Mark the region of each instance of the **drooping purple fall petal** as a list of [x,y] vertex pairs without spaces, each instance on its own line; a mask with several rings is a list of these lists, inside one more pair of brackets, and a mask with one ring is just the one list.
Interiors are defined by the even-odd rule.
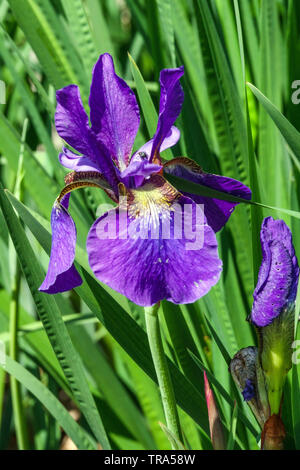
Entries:
[[151,151],[150,160],[151,162],[159,152],[163,141],[166,138],[180,113],[184,98],[184,93],[179,80],[184,73],[184,67],[182,66],[176,69],[165,69],[160,72],[160,85],[161,89],[160,100],[159,114],[157,128],[153,138],[153,143]]
[[[240,182],[231,178],[203,172],[199,166],[193,161],[184,157],[179,157],[167,162],[164,166],[164,172],[180,177],[192,182],[203,185],[222,192],[249,200],[251,199],[251,190],[246,186]],[[194,200],[198,204],[204,204],[204,210],[208,223],[216,233],[224,226],[238,203],[211,198],[188,193],[183,193]]]
[[283,220],[275,220],[271,217],[266,217],[263,222],[260,235],[262,248],[262,263],[259,272],[257,285],[253,295],[254,301],[251,314],[251,320],[257,327],[264,327],[271,323],[285,308],[294,303],[296,298],[299,275],[299,268],[292,241],[292,236],[290,230]]
[[94,67],[89,101],[90,107],[90,114],[92,129],[97,136],[97,140],[101,142],[107,149],[111,158],[115,161],[121,171],[125,169],[130,157],[133,144],[138,130],[140,119],[138,105],[134,93],[128,86],[125,81],[116,75],[112,58],[108,53],[101,55]]
[[[202,219],[194,202],[188,198],[181,195],[160,176],[156,175],[140,189],[128,191],[126,211],[118,208],[107,212],[95,222],[88,235],[87,244],[90,265],[99,280],[119,292],[125,295],[131,300],[141,306],[150,306],[163,299],[178,303],[189,303],[206,294],[218,280],[222,269],[222,263],[218,256],[217,242],[213,230],[207,225],[203,213]],[[183,219],[185,214],[190,215],[187,225]]]
[[82,284],[82,280],[74,265],[76,237],[76,228],[73,220],[67,211],[69,202],[69,193],[62,199],[61,203],[55,202],[51,215],[52,241],[51,252],[48,270],[45,278],[39,290],[50,294],[66,291],[77,287]]

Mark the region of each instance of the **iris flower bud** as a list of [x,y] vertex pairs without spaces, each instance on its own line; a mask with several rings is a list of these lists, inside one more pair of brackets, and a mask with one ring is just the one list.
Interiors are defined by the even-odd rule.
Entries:
[[287,373],[292,365],[292,344],[294,336],[294,315],[299,273],[299,268],[292,241],[292,236],[290,230],[284,221],[269,217],[263,220],[261,232],[262,262],[259,272],[257,285],[254,292],[254,301],[250,319],[257,329],[259,340],[259,355],[266,382],[271,415],[279,413],[284,383]]

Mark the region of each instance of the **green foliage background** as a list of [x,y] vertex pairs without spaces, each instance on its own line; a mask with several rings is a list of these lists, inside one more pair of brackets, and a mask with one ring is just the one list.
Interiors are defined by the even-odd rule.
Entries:
[[[0,104],[0,311],[0,338],[12,356],[0,370],[0,448],[59,449],[68,435],[79,449],[98,447],[120,449],[170,449],[170,444],[159,424],[164,418],[145,330],[143,310],[96,281],[88,265],[85,244],[87,232],[95,218],[98,205],[106,201],[106,196],[99,190],[84,189],[72,195],[70,208],[77,226],[78,238],[76,262],[84,280],[83,285],[70,293],[48,296],[37,291],[47,267],[51,243],[49,218],[52,205],[63,184],[64,171],[56,158],[62,144],[54,129],[55,90],[71,83],[78,84],[87,107],[92,66],[102,52],[113,54],[117,71],[137,93],[143,121],[135,143],[136,149],[152,136],[155,129],[159,95],[158,77],[161,68],[185,65],[185,74],[182,80],[185,96],[183,111],[177,123],[182,136],[176,147],[165,152],[165,158],[182,155],[191,157],[206,170],[238,179],[251,187],[255,204],[240,204],[218,237],[224,269],[220,282],[203,298],[192,305],[177,306],[163,301],[160,313],[164,344],[169,362],[186,449],[211,449],[207,411],[204,395],[203,370],[207,370],[230,447],[237,449],[258,449],[259,428],[228,374],[228,361],[240,348],[256,344],[253,328],[245,321],[251,310],[253,291],[261,258],[259,231],[262,218],[268,215],[283,218],[292,230],[296,251],[300,257],[299,204],[300,137],[300,107],[292,103],[292,83],[300,77],[300,3],[294,0],[0,0],[0,78],[6,85],[6,104]],[[285,388],[283,419],[287,432],[286,447],[300,449],[299,367],[293,366]],[[79,410],[80,418],[76,420],[65,409]],[[189,351],[199,359],[195,363]]]

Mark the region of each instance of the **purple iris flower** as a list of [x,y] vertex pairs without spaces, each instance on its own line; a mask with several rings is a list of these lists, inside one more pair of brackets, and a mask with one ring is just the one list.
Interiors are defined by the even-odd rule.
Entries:
[[[177,304],[193,302],[205,294],[218,280],[222,269],[215,233],[223,227],[236,204],[226,201],[179,193],[163,176],[163,172],[178,175],[191,181],[246,199],[251,199],[251,191],[241,183],[232,179],[203,172],[198,165],[188,158],[177,158],[164,164],[160,156],[162,151],[175,145],[181,136],[174,124],[181,110],[184,94],[179,81],[184,72],[183,67],[162,70],[160,76],[161,92],[157,127],[153,138],[132,155],[132,148],[140,123],[139,108],[134,94],[124,81],[115,74],[113,60],[109,54],[102,54],[94,67],[89,101],[90,111],[90,122],[82,104],[78,87],[73,84],[57,91],[57,105],[55,120],[57,132],[78,154],[65,147],[59,157],[61,165],[74,171],[66,176],[66,185],[54,204],[51,217],[52,245],[48,271],[40,290],[49,293],[63,292],[80,285],[82,281],[74,265],[76,234],[75,225],[68,211],[69,191],[84,186],[94,186],[102,188],[118,205],[97,219],[89,231],[87,242],[87,249],[90,266],[98,279],[141,306],[151,306],[164,298]],[[175,230],[184,217],[184,207],[190,208],[190,230],[194,233],[201,228],[203,236],[202,244],[196,249],[186,249],[186,244],[190,239],[183,229]],[[115,233],[103,237],[103,226],[111,220],[115,220]],[[199,219],[197,209],[198,204],[204,204],[204,215]],[[170,237],[163,236],[168,224],[170,231]],[[128,230],[136,235],[128,237]]]
[[263,222],[260,235],[262,248],[262,263],[259,271],[258,280],[253,296],[254,300],[251,315],[251,320],[257,327],[264,327],[272,323],[274,319],[278,317],[280,313],[292,306],[296,298],[299,274],[299,267],[292,240],[292,235],[289,228],[283,220],[275,220],[271,217],[266,217]]

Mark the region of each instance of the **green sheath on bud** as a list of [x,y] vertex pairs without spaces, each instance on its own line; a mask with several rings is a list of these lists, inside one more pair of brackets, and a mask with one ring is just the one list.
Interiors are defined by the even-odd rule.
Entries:
[[284,385],[287,373],[292,368],[292,344],[294,337],[294,305],[284,311],[269,325],[258,329],[260,343],[259,347],[261,363],[265,378],[271,415],[279,413]]

